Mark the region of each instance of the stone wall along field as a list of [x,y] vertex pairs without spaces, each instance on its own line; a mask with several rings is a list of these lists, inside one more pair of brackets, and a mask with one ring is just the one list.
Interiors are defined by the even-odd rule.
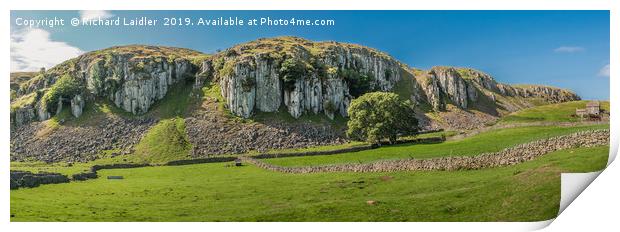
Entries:
[[609,130],[596,130],[575,133],[532,142],[505,149],[499,152],[487,153],[475,156],[451,156],[427,159],[414,159],[392,160],[379,161],[365,164],[345,164],[321,166],[293,167],[286,167],[269,164],[249,157],[241,157],[245,161],[265,169],[279,172],[290,173],[342,172],[385,172],[402,171],[425,170],[463,170],[488,168],[513,165],[534,159],[545,154],[559,150],[568,149],[578,147],[591,147],[605,145],[609,145]]

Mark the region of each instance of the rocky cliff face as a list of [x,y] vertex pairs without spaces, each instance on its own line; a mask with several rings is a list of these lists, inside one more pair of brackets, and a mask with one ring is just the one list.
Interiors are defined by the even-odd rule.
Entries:
[[89,60],[81,60],[78,64],[87,83],[86,88],[88,92],[96,96],[108,98],[114,102],[116,106],[134,114],[146,113],[155,101],[162,99],[166,94],[169,86],[174,84],[187,77],[192,77],[194,73],[192,65],[189,60],[182,58],[171,59],[155,56],[137,58],[130,55],[118,55],[114,54],[107,57],[109,59]]
[[[461,109],[465,109],[479,107],[483,104],[492,104],[492,106],[486,106],[495,108],[499,105],[512,104],[509,102],[501,102],[496,98],[500,96],[510,98],[531,99],[536,98],[549,103],[556,103],[569,101],[580,100],[579,96],[569,91],[553,87],[529,85],[530,86],[512,86],[496,82],[490,75],[473,69],[465,68],[445,67],[441,66],[432,68],[428,71],[420,71],[416,72],[416,79],[420,84],[426,96],[426,102],[431,106],[434,111],[438,111],[445,110],[447,104],[453,104]],[[519,109],[519,107],[509,105],[504,108],[515,110]]]
[[31,106],[23,106],[25,107],[17,108],[11,112],[11,127],[21,126],[29,123],[35,120],[36,118],[36,110]]
[[454,68],[434,67],[429,73],[432,79],[437,79],[439,86],[443,92],[444,95],[453,103],[461,108],[467,108],[469,99],[467,92],[468,87],[464,80]]
[[522,85],[520,86],[514,86],[513,90],[516,96],[527,98],[541,98],[545,100],[550,103],[557,103],[571,101],[580,100],[580,97],[573,93],[564,89],[553,87],[546,86],[526,85]]
[[[385,53],[358,45],[333,42],[315,42],[293,37],[266,38],[238,45],[209,57],[194,51],[178,48],[147,46],[131,46],[117,47],[91,52],[70,60],[51,69],[33,73],[22,73],[11,78],[11,90],[12,96],[11,121],[14,127],[33,121],[43,121],[57,113],[64,107],[69,107],[74,117],[79,117],[88,101],[104,98],[113,102],[117,107],[134,114],[146,113],[155,102],[166,96],[169,87],[181,80],[195,78],[195,86],[200,89],[207,81],[218,84],[228,109],[237,116],[248,118],[258,112],[272,112],[284,110],[297,119],[305,114],[323,114],[332,119],[337,115],[345,117],[351,100],[367,92],[376,91],[396,91],[397,85],[406,85],[408,97],[417,105],[428,105],[434,111],[444,111],[449,104],[465,110],[472,108],[502,108],[511,111],[519,109],[528,104],[515,105],[509,98],[522,99],[538,99],[551,103],[578,100],[578,96],[569,91],[546,86],[514,86],[498,83],[489,75],[473,69],[448,67],[434,67],[426,71],[410,69]],[[48,102],[43,101],[62,75],[71,75],[80,85],[80,91],[47,98]]]
[[[195,79],[195,88],[200,89],[207,83],[218,86],[225,105],[231,113],[246,119],[260,112],[286,112],[296,119],[305,114],[346,117],[351,100],[365,93],[375,91],[394,91],[404,99],[410,99],[416,107],[416,116],[424,129],[448,128],[457,124],[462,129],[474,129],[496,119],[503,113],[517,110],[532,105],[531,101],[555,103],[580,99],[570,91],[544,86],[513,86],[496,82],[490,75],[473,69],[449,67],[434,67],[427,71],[410,68],[382,52],[358,45],[333,42],[315,42],[293,37],[277,37],[244,43],[210,56],[186,49],[135,45],[112,48],[91,52],[67,61],[49,70],[11,75],[11,161],[37,160],[51,162],[62,161],[85,161],[95,159],[99,151],[114,149],[129,155],[132,147],[159,118],[153,115],[135,118],[115,114],[95,115],[88,123],[66,124],[58,122],[60,126],[50,129],[48,122],[35,122],[46,120],[66,109],[75,117],[82,117],[85,105],[102,100],[113,102],[116,107],[132,114],[141,114],[151,110],[154,103],[168,95],[171,85],[190,79]],[[219,96],[208,96],[198,104],[189,106],[185,116],[187,134],[194,147],[192,157],[207,157],[214,154],[240,153],[257,150],[292,148],[343,143],[346,139],[339,124],[322,120],[309,122],[302,120],[292,123],[276,117],[249,123],[230,120],[228,113],[221,110]],[[436,113],[430,118],[428,112]]]
[[[86,99],[105,98],[111,100],[117,107],[134,114],[139,114],[147,112],[151,105],[165,96],[170,86],[186,78],[193,78],[196,68],[191,59],[202,54],[197,52],[185,49],[165,47],[143,46],[126,46],[122,47],[113,47],[108,49],[87,53],[57,66],[48,71],[43,70],[37,75],[14,90],[18,96],[25,96],[31,94],[36,96],[27,103],[12,108],[14,125],[22,125],[31,121],[43,121],[58,113],[64,105],[70,106],[72,114],[76,117],[81,116]],[[78,93],[73,93],[67,96],[61,93],[56,104],[43,104],[42,97],[55,86],[59,78],[64,75],[70,75],[78,81],[81,89]]]
[[[405,74],[411,74],[415,77],[410,87],[412,96],[408,97],[418,105],[427,104],[435,111],[444,111],[449,103],[461,109],[503,107],[511,111],[523,108],[503,99],[497,101],[496,97],[523,98],[538,98],[551,103],[574,100],[579,100],[578,96],[569,91],[544,86],[517,87],[499,83],[489,75],[473,69],[437,66],[427,71],[414,71],[387,55],[376,50],[356,45],[331,42],[315,42],[293,37],[281,37],[270,39],[263,39],[239,45],[222,52],[203,62],[201,72],[196,80],[196,85],[201,86],[205,79],[211,78],[220,84],[222,95],[232,113],[245,118],[251,117],[255,112],[274,112],[283,107],[291,116],[297,118],[304,114],[324,114],[331,118],[337,115],[345,116],[350,100],[366,92],[375,91],[394,91],[394,87],[399,84],[409,84],[400,82]],[[302,70],[296,72],[296,79],[287,79],[286,69],[290,63],[299,62]]]
[[[354,97],[351,92],[390,91],[400,79],[400,63],[385,54],[372,49],[349,44],[341,44],[333,42],[324,42],[318,43],[291,37],[284,37],[272,39],[264,39],[236,46],[225,51],[202,64],[202,75],[217,80],[221,87],[221,92],[229,108],[234,114],[246,118],[257,112],[274,112],[283,107],[296,119],[305,113],[317,114],[322,113],[332,118],[337,114],[345,116],[350,100]],[[285,79],[286,71],[282,71],[285,62],[298,66],[294,79]],[[364,88],[354,85],[355,78],[365,78]],[[198,84],[204,80],[197,78]]]

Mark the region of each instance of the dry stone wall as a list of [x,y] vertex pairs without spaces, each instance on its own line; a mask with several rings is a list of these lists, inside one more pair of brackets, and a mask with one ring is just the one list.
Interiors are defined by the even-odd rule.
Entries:
[[251,163],[259,167],[270,170],[287,173],[305,173],[328,172],[384,172],[401,171],[424,170],[464,170],[488,168],[513,165],[534,159],[548,153],[560,150],[579,147],[591,147],[605,145],[609,145],[609,130],[597,130],[591,131],[579,132],[567,135],[540,140],[505,149],[499,152],[487,153],[475,156],[462,156],[425,159],[387,160],[364,164],[349,164],[318,166],[296,167],[286,167],[270,164],[248,157],[243,157],[244,161]]
[[30,188],[37,187],[43,184],[68,183],[70,179],[66,176],[61,174],[55,173],[38,173],[36,174],[31,172],[25,171],[19,171],[11,170],[10,173],[10,189],[26,188],[24,187]]

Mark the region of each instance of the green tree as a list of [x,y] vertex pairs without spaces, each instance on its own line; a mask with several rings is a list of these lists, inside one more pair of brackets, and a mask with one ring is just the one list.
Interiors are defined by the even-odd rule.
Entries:
[[60,97],[69,99],[80,93],[82,89],[81,81],[79,79],[67,74],[65,74],[58,79],[55,84],[53,84],[51,88],[43,95],[42,100],[45,104],[48,109],[54,109]]
[[363,95],[351,102],[348,110],[349,120],[347,124],[347,136],[353,140],[364,141],[377,144],[386,139],[391,143],[395,143],[399,136],[415,135],[418,131],[418,123],[415,117],[412,104],[409,100],[404,101],[400,99],[398,95],[394,93],[382,92],[372,92]]

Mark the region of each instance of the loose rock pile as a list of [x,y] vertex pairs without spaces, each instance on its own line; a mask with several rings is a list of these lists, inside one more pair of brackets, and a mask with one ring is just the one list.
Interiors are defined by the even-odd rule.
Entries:
[[486,127],[489,124],[493,123],[497,121],[498,117],[488,114],[475,111],[467,111],[453,108],[449,111],[443,112],[439,112],[438,114],[442,120],[441,121],[442,126],[439,127],[449,130],[472,130]]
[[300,148],[303,147],[339,144],[346,142],[342,135],[342,132],[338,131],[327,125],[321,125],[306,123],[245,123],[236,123],[227,121],[218,117],[196,116],[200,118],[191,117],[186,119],[186,130],[190,141],[194,146],[192,153],[193,158],[204,158],[212,155],[245,153],[254,150],[263,152],[270,149]]
[[11,161],[19,161],[32,160],[48,162],[56,162],[60,161],[75,162],[83,162],[95,159],[98,152],[103,150],[118,149],[128,152],[131,146],[137,143],[144,133],[155,123],[155,119],[127,119],[119,117],[104,117],[97,125],[91,126],[81,126],[77,127],[67,126],[61,126],[55,129],[53,132],[43,136],[36,133],[46,127],[43,123],[37,122],[22,126],[11,132]]
[[387,160],[364,164],[348,164],[321,166],[293,167],[286,167],[269,164],[249,157],[242,157],[247,162],[252,163],[259,167],[270,170],[287,173],[305,173],[328,172],[383,172],[417,170],[462,170],[488,168],[512,165],[528,161],[548,153],[560,150],[578,147],[591,147],[609,144],[609,130],[597,130],[591,131],[577,132],[572,134],[540,140],[505,149],[499,152],[490,153],[474,156],[459,156],[424,159]]

